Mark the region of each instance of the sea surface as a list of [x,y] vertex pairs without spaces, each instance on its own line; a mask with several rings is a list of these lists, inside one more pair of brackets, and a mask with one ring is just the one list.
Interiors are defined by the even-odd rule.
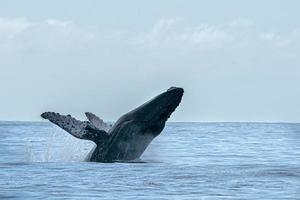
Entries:
[[150,145],[139,161],[132,163],[101,163],[83,162],[86,155],[93,146],[92,142],[77,139],[55,126],[46,122],[0,122],[0,199],[121,199],[245,199],[289,199],[293,200],[300,199],[300,124],[278,123],[168,123],[162,133]]

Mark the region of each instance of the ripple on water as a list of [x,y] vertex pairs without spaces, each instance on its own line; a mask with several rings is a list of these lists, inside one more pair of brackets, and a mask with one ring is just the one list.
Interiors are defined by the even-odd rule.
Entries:
[[153,141],[141,159],[134,162],[114,163],[100,163],[82,162],[86,154],[93,147],[91,143],[75,139],[64,132],[47,123],[0,123],[0,131],[3,139],[0,138],[0,199],[46,199],[50,198],[83,199],[131,199],[139,197],[141,199],[295,199],[299,198],[300,172],[300,149],[299,124],[227,123],[169,123],[163,133]]

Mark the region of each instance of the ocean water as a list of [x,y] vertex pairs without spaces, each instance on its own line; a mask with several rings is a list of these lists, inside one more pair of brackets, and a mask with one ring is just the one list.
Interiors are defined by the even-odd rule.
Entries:
[[168,123],[161,135],[154,140],[143,155],[140,162],[132,163],[102,163],[82,162],[86,155],[93,146],[92,142],[77,139],[60,129],[49,123],[43,122],[0,122],[0,199],[265,199],[300,199],[300,124],[276,123]]

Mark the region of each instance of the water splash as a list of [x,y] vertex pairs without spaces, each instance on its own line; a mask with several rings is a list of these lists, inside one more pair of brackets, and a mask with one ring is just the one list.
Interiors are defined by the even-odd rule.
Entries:
[[[25,146],[26,150],[26,154],[25,156],[26,162],[78,162],[83,161],[91,149],[96,145],[89,141],[80,140],[73,137],[60,130],[54,130],[49,133],[47,137],[45,137],[41,141],[40,138],[29,138]],[[33,147],[34,144],[34,149]]]

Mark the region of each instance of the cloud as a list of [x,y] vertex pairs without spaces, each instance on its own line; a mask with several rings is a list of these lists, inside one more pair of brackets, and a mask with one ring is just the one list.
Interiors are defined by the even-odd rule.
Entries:
[[32,25],[29,21],[24,18],[14,19],[10,19],[0,18],[0,32],[2,36],[7,36],[11,37],[15,36],[19,33],[20,33]]
[[75,49],[79,49],[92,40],[94,36],[93,33],[88,32],[71,21],[47,20],[40,22],[33,22],[26,19],[25,18],[13,19],[0,18],[0,51],[3,53],[23,52],[26,53],[34,52],[39,53],[57,53],[61,52],[71,51]]
[[180,46],[185,45],[189,48],[208,49],[222,47],[230,49],[233,48],[249,48],[257,46],[273,45],[273,47],[285,47],[296,41],[298,42],[299,38],[294,32],[287,33],[286,35],[280,35],[280,33],[259,31],[254,22],[247,20],[235,20],[222,24],[200,24],[192,25],[181,19],[164,18],[155,23],[152,29],[148,32],[141,33],[133,38],[133,43],[150,47],[155,47],[159,48]]
[[[152,25],[147,31],[117,30],[104,30],[100,27],[94,26],[84,26],[75,22],[56,20],[32,21],[24,18],[16,19],[10,19],[0,18],[0,89],[7,98],[2,99],[1,110],[5,113],[11,113],[11,109],[2,105],[14,104],[16,111],[21,110],[25,113],[39,113],[45,109],[63,112],[81,113],[90,110],[106,115],[108,119],[114,119],[135,106],[137,102],[141,103],[147,98],[171,85],[183,86],[187,91],[183,103],[184,109],[176,120],[229,120],[243,119],[248,120],[273,119],[294,120],[299,116],[294,108],[299,107],[300,94],[293,88],[300,84],[300,60],[299,56],[300,48],[300,32],[298,28],[291,32],[279,32],[275,30],[262,31],[251,20],[235,20],[220,24],[204,23],[194,24],[182,18],[163,18]],[[114,105],[114,111],[107,105]],[[260,117],[259,112],[264,112]]]
[[10,19],[0,18],[0,51],[18,51],[22,50],[26,52],[36,51],[37,52],[66,53],[69,51],[73,53],[85,51],[88,47],[95,50],[110,49],[115,48],[114,51],[125,46],[130,49],[138,48],[152,50],[152,48],[160,49],[177,48],[200,50],[218,50],[222,48],[231,49],[249,49],[259,47],[266,47],[266,45],[272,48],[284,48],[299,42],[299,32],[296,28],[293,32],[283,35],[273,31],[267,32],[259,31],[253,22],[249,20],[235,20],[222,24],[192,24],[181,18],[164,18],[155,23],[151,29],[147,32],[133,32],[129,30],[102,30],[98,27],[87,27],[81,26],[71,21],[63,21],[51,19],[39,22],[33,22],[24,18],[16,19]]
[[181,44],[190,45],[208,45],[212,45],[217,43],[221,43],[229,41],[232,39],[228,32],[229,31],[224,30],[220,27],[215,25],[203,24],[194,26],[190,26],[184,23],[183,19],[171,19],[165,18],[167,19],[162,19],[157,22],[153,27],[151,31],[146,33],[141,34],[136,38],[134,38],[137,44],[141,44],[151,46],[161,47],[165,46],[169,46],[173,47],[177,45],[183,45]]

